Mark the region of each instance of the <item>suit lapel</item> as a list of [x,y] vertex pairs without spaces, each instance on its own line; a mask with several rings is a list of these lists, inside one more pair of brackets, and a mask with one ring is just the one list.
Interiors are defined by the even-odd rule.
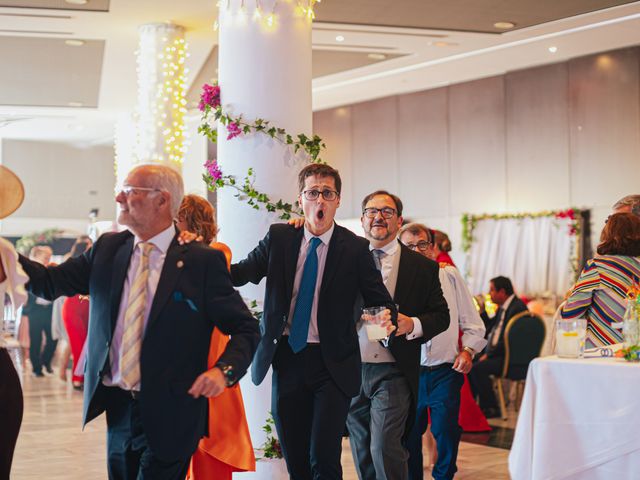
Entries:
[[289,240],[285,246],[284,263],[284,271],[287,300],[287,305],[291,302],[297,263],[301,246],[302,240],[304,236],[304,228],[300,228],[293,233],[288,240]]
[[410,292],[417,272],[417,265],[415,262],[411,262],[410,255],[407,255],[408,248],[401,244],[400,249],[400,260],[398,270],[396,286],[394,294],[394,302],[398,305],[403,306],[405,303],[405,299]]
[[184,259],[187,250],[187,246],[180,246],[177,241],[177,237],[174,238],[170,245],[166,255],[156,292],[154,296],[152,305],[146,329],[150,328],[157,319],[162,309],[174,290],[181,273],[184,269],[189,267]]
[[339,264],[343,251],[343,238],[341,228],[336,224],[328,247],[328,251],[322,279],[322,283],[320,292],[321,296],[324,290],[325,290],[326,286],[330,284],[338,269]]
[[130,235],[128,239],[118,248],[113,261],[110,302],[111,312],[110,325],[111,327],[109,337],[113,334],[117,320],[117,317],[122,295],[124,285],[128,268],[133,251],[134,236]]

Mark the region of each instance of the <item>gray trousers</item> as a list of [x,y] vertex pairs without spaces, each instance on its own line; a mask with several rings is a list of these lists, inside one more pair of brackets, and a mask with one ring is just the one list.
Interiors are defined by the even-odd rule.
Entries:
[[360,480],[404,480],[408,478],[408,452],[403,445],[402,440],[408,418],[411,396],[409,385],[405,377],[396,367],[394,363],[362,363],[362,385],[359,395],[352,399],[347,421],[351,448],[357,473]]

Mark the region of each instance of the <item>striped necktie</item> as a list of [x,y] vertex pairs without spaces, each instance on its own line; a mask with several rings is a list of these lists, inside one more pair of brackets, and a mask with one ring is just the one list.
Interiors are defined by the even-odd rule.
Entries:
[[147,286],[149,275],[149,254],[155,245],[143,242],[138,244],[141,251],[141,256],[137,271],[134,277],[129,294],[127,307],[124,316],[124,328],[120,358],[120,369],[122,380],[127,389],[131,390],[135,387],[139,387],[141,378],[140,367],[140,357],[144,326],[144,320],[147,303]]
[[315,294],[315,288],[317,280],[318,266],[317,248],[321,242],[320,238],[314,236],[310,242],[303,269],[303,272],[296,300],[288,342],[295,354],[306,348],[312,307]]
[[382,271],[382,266],[381,261],[385,256],[386,258],[386,254],[383,250],[377,249],[373,249],[372,252],[376,268],[380,271]]

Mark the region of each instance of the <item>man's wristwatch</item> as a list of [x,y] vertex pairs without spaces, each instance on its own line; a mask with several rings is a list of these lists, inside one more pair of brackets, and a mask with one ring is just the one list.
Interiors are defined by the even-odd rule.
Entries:
[[226,387],[230,387],[236,384],[238,380],[235,375],[235,373],[232,365],[227,364],[223,362],[219,362],[214,366],[221,370],[225,379],[225,383]]
[[465,351],[470,354],[471,358],[473,359],[476,353],[474,349],[470,347],[466,346],[464,346],[463,345],[462,350]]

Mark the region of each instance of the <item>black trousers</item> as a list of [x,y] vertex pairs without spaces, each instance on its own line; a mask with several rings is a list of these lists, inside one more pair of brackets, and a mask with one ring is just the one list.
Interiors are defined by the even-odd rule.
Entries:
[[0,348],[0,480],[9,479],[12,461],[15,447],[23,415],[23,396],[19,378],[8,353],[5,348]]
[[132,397],[131,393],[116,387],[98,387],[107,389],[106,395],[107,431],[107,452],[108,472],[110,480],[185,480],[191,456],[174,462],[167,462],[157,458],[149,447],[143,428],[140,412],[139,402]]
[[272,411],[291,480],[305,480],[316,479],[329,480],[342,478],[341,458],[341,445],[350,403],[350,398],[341,391],[331,377],[324,363],[319,345],[311,344],[295,355],[288,344],[287,337],[283,337],[274,356],[273,365]]
[[[29,354],[34,373],[41,373],[43,366],[51,368],[51,361],[55,352],[57,344],[57,340],[53,340],[52,335],[52,322],[51,318],[45,318],[40,315],[29,316],[29,324],[30,346]],[[44,350],[42,348],[42,335],[44,331],[46,339]]]
[[479,406],[483,409],[498,408],[498,403],[493,389],[493,385],[489,375],[500,375],[502,372],[504,360],[501,356],[495,358],[489,358],[483,361],[475,361],[472,370],[469,372],[468,377],[473,394],[479,396]]

